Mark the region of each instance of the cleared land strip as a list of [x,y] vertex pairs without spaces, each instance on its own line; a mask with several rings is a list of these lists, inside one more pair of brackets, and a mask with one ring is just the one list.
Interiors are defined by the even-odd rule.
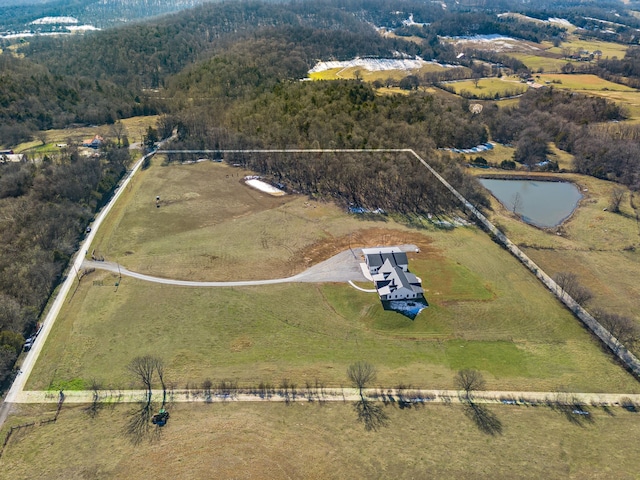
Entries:
[[[313,389],[299,388],[294,392],[290,390],[285,393],[279,390],[264,392],[256,390],[252,392],[242,389],[226,391],[222,393],[216,392],[214,387],[209,394],[201,390],[168,390],[166,394],[166,403],[219,402],[307,402],[311,401],[328,402],[354,402],[360,400],[359,390],[355,388],[333,388]],[[472,402],[479,403],[517,405],[542,404],[596,406],[617,406],[629,404],[640,405],[640,394],[584,393],[558,392],[488,391],[476,391],[471,393]],[[407,388],[406,390],[369,388],[362,390],[367,399],[390,402],[431,403],[461,403],[468,402],[465,393],[457,390],[431,390]],[[146,390],[88,390],[83,391],[62,391],[64,402],[78,404],[105,403],[138,403],[146,400]],[[16,398],[15,403],[35,404],[44,403],[59,403],[61,393],[57,391],[22,391]],[[154,390],[151,401],[159,403],[163,402],[163,391]]]

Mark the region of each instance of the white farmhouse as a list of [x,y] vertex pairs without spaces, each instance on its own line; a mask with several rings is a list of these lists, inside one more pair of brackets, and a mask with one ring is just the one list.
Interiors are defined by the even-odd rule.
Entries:
[[422,297],[424,292],[421,286],[421,280],[408,270],[408,259],[406,253],[401,251],[399,247],[376,247],[362,250],[366,263],[375,285],[381,300],[399,300],[416,299]]
[[399,300],[414,299],[423,295],[420,279],[413,274],[404,270],[398,266],[394,266],[388,258],[373,277],[375,285],[381,300]]

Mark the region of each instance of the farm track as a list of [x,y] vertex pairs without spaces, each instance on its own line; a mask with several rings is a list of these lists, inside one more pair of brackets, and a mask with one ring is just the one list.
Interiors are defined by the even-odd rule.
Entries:
[[[355,388],[315,388],[307,389],[302,387],[294,391],[288,390],[286,393],[277,389],[269,392],[245,389],[235,389],[218,392],[214,387],[210,393],[206,393],[202,390],[188,390],[180,389],[167,391],[167,403],[192,403],[203,402],[207,403],[242,402],[311,402],[354,402],[360,400],[359,390]],[[470,396],[474,403],[516,405],[537,405],[620,406],[631,402],[635,405],[640,405],[640,394],[606,393],[540,392],[512,391],[473,391]],[[35,404],[46,403],[59,403],[62,394],[64,402],[74,404],[106,403],[110,404],[127,403],[138,403],[146,399],[146,390],[93,390],[59,392],[55,391],[22,391],[16,399],[15,403]],[[458,390],[447,390],[425,389],[408,387],[402,390],[394,389],[372,388],[364,389],[363,393],[367,399],[389,402],[428,403],[450,404],[468,402],[466,394]],[[153,391],[152,402],[162,403],[164,393],[158,389]]]

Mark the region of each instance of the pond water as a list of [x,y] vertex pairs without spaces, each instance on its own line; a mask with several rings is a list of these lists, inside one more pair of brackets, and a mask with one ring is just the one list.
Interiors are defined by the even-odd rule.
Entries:
[[558,182],[523,180],[479,179],[482,185],[490,191],[507,210],[514,211],[526,222],[541,227],[553,227],[562,223],[566,218],[570,216],[577,206],[582,196],[579,190],[574,184],[567,182]]

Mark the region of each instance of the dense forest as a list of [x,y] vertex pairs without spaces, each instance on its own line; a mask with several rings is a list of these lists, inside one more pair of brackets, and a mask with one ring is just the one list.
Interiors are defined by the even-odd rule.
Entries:
[[0,164],[0,266],[0,385],[6,380],[20,351],[25,337],[31,334],[48,297],[67,265],[71,255],[77,248],[79,237],[93,214],[108,198],[129,162],[128,149],[108,145],[99,159],[80,156],[77,149],[71,148],[54,161],[45,158],[41,164],[25,163]]

